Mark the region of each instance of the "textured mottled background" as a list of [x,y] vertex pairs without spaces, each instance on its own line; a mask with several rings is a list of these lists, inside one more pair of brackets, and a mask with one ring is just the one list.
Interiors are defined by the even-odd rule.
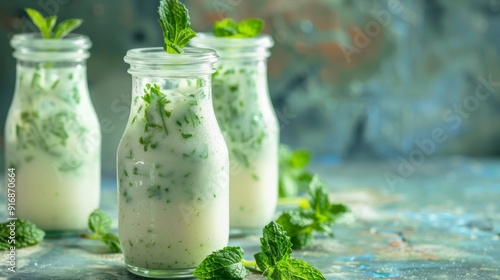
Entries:
[[[265,32],[272,35],[276,42],[269,60],[269,88],[281,125],[282,142],[295,146],[305,146],[314,151],[318,158],[332,160],[351,158],[381,158],[399,161],[416,159],[419,154],[428,157],[446,154],[483,155],[498,155],[500,151],[500,1],[496,0],[435,0],[363,0],[184,0],[189,9],[193,26],[196,31],[210,31],[212,22],[223,17],[243,18],[262,17],[266,22]],[[0,1],[0,138],[0,143],[3,138],[3,124],[14,92],[15,65],[9,40],[14,33],[35,31],[23,11],[23,7],[36,8],[46,15],[57,13],[60,19],[79,17],[86,21],[77,32],[87,34],[93,42],[92,55],[88,62],[88,76],[92,100],[103,125],[103,169],[106,174],[113,174],[116,148],[127,120],[131,91],[131,82],[123,57],[128,49],[161,45],[161,31],[157,21],[156,8],[159,2],[151,0],[89,1],[59,0],[33,1]],[[440,141],[431,140],[434,134],[441,134]]]

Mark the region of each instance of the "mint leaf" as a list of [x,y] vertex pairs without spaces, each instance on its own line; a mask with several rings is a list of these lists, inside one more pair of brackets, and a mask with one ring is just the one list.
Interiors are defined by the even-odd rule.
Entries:
[[287,279],[293,279],[316,280],[321,280],[325,279],[325,278],[320,271],[306,262],[302,260],[296,259],[290,259],[289,263],[287,267],[291,277]]
[[258,35],[260,33],[264,26],[264,22],[262,19],[256,18],[250,18],[248,19],[242,20],[238,25],[238,33],[244,36],[245,37],[254,37]]
[[[260,239],[261,243],[261,252],[254,255],[256,262],[246,261],[242,259],[244,253],[241,247],[228,246],[221,250],[216,251],[206,257],[193,273],[194,276],[202,280],[225,280],[242,279],[248,275],[245,265],[251,270],[255,272],[261,272],[270,280],[318,279],[323,280],[324,276],[315,268],[306,262],[301,260],[291,258],[292,249],[290,239],[287,234],[278,223],[272,221],[263,228],[263,235]],[[259,267],[256,270],[255,266]]]
[[228,246],[220,250],[215,251],[206,257],[193,273],[194,276],[202,280],[207,279],[213,280],[218,279],[237,280],[242,279],[248,275],[248,272],[241,261],[244,253],[241,247]]
[[80,19],[69,19],[64,21],[57,25],[53,35],[52,32],[57,20],[57,16],[49,16],[45,18],[37,11],[30,8],[26,8],[25,10],[35,25],[37,26],[41,33],[43,38],[47,39],[54,38],[52,39],[62,38],[81,25],[83,21]]
[[277,224],[278,223],[283,226],[283,227],[291,239],[292,244],[292,248],[297,249],[304,248],[309,246],[313,244],[314,239],[312,235],[314,228],[313,226],[315,222],[312,211],[292,210],[287,211],[283,212],[277,220]]
[[304,149],[292,151],[288,146],[281,144],[279,147],[279,196],[284,197],[297,196],[301,190],[306,190],[313,177],[312,173],[306,170],[307,165],[311,162],[311,153]]
[[90,215],[88,219],[88,225],[90,230],[96,234],[103,234],[109,232],[111,227],[112,220],[110,216],[101,210],[99,209],[95,209]]
[[55,25],[57,20],[57,16],[47,16],[49,17],[45,18],[46,26],[48,30],[49,34],[49,38],[50,36],[50,34],[53,29]]
[[309,202],[310,208],[290,210],[284,212],[278,217],[277,221],[284,229],[290,237],[294,249],[299,249],[307,247],[313,244],[314,240],[313,233],[323,233],[333,237],[333,233],[330,228],[335,222],[339,216],[347,212],[348,208],[342,204],[331,204],[329,200],[327,188],[316,175],[312,180],[309,186]]
[[181,3],[177,0],[160,0],[158,11],[160,18],[158,20],[162,29],[164,41],[164,48],[166,52],[173,54],[178,54],[183,52],[183,49],[191,39],[196,36],[196,32],[190,28],[190,20],[187,9],[184,4]]
[[[35,224],[28,220],[22,219],[18,219],[18,220],[6,222],[0,224],[0,250],[8,250],[12,247],[16,247],[18,249],[38,244],[45,236],[45,232],[37,227]],[[15,233],[15,239],[11,239],[10,233],[13,229]]]
[[112,233],[108,232],[102,236],[102,241],[106,243],[112,252],[119,253],[121,253],[122,252],[120,242],[118,236]]
[[264,26],[264,20],[257,18],[251,18],[243,20],[239,23],[235,22],[233,19],[227,18],[220,21],[216,21],[214,24],[213,29],[214,36],[218,37],[239,38],[244,38],[255,37],[260,33]]
[[[264,227],[263,232],[263,236],[260,240],[261,244],[260,248],[262,252],[265,256],[259,255],[258,258],[263,261],[269,266],[273,267],[280,261],[288,261],[291,255],[292,249],[292,244],[289,237],[284,230],[283,227],[274,221],[272,221]],[[265,271],[265,268],[258,267]]]
[[304,261],[291,258],[292,248],[291,250],[292,244],[290,238],[284,230],[282,226],[273,221],[264,227],[263,232],[263,237],[260,239],[261,243],[261,252],[254,255],[257,265],[267,278],[271,280],[308,279],[325,279],[323,275],[315,268],[306,262]]
[[214,24],[213,28],[213,32],[216,37],[230,37],[235,35],[238,34],[238,25],[233,19],[227,18],[220,21],[216,21]]
[[43,38],[50,38],[51,28],[50,30],[46,20],[37,10],[29,8],[24,9],[28,15],[35,25],[36,26],[37,26],[41,33]]
[[290,157],[289,162],[290,166],[294,168],[303,168],[307,166],[310,162],[311,160],[311,156],[310,152],[304,149],[299,149],[301,150],[297,150],[293,151]]
[[345,213],[349,210],[347,207],[341,204],[330,204],[329,199],[328,192],[322,181],[316,176],[315,176],[311,182],[310,187],[310,207],[314,214],[313,217],[316,220],[313,226],[316,231],[326,233],[333,236],[330,227],[336,220],[340,215]]
[[59,23],[54,32],[53,37],[54,38],[61,38],[65,36],[75,29],[79,27],[83,22],[83,20],[79,19],[69,19]]
[[98,240],[106,243],[111,251],[117,253],[122,253],[120,242],[118,236],[110,232],[111,227],[112,219],[108,214],[99,209],[95,209],[90,215],[88,219],[88,225],[91,232],[92,230],[92,234],[82,234],[81,237],[88,239]]
[[266,254],[262,252],[260,252],[253,255],[256,261],[257,267],[264,272],[268,270],[269,266],[269,260]]

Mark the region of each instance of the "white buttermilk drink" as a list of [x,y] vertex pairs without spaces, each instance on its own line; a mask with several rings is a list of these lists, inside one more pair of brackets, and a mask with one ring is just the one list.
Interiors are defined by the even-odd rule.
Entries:
[[[32,38],[25,34],[16,35],[12,41],[14,47],[22,46],[28,50],[21,53],[17,52],[13,54],[18,60],[16,90],[6,123],[6,166],[15,168],[16,178],[16,217],[30,220],[43,229],[49,231],[81,231],[86,229],[88,217],[93,210],[99,207],[100,191],[100,157],[101,137],[99,124],[88,93],[85,64],[81,60],[87,57],[86,52],[70,53],[61,53],[53,50],[65,47],[67,52],[72,46],[81,47],[81,42],[86,43],[88,48],[91,44],[86,37],[77,35],[45,45],[43,39]],[[39,47],[30,54],[29,47]],[[44,45],[49,51],[41,54]]]
[[[229,168],[227,148],[214,114],[211,97],[209,73],[197,78],[179,77],[167,78],[135,77],[136,73],[132,69],[134,56],[153,55],[131,50],[124,59],[131,64],[130,72],[133,76],[133,94],[131,110],[128,123],[118,149],[119,234],[127,266],[132,272],[143,275],[176,276],[176,271],[191,271],[210,253],[227,245],[229,228],[228,183]],[[162,54],[168,58],[176,55]]]
[[269,54],[268,48],[273,45],[270,37],[265,35],[254,38],[217,38],[210,34],[200,34],[191,41],[193,46],[213,48],[217,50],[220,60],[213,75],[213,94],[215,113],[228,147],[230,158],[230,223],[232,231],[236,234],[248,232],[260,232],[261,228],[271,221],[274,217],[277,204],[278,188],[278,155],[279,131],[276,117],[269,96],[267,82],[266,59]]

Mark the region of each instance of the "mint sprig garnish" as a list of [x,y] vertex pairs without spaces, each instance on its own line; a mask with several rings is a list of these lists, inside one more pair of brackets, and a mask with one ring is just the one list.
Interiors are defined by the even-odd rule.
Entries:
[[312,180],[309,186],[309,203],[310,207],[305,209],[301,208],[283,212],[276,221],[281,225],[291,238],[294,249],[299,249],[307,247],[313,244],[314,240],[313,233],[323,233],[333,237],[333,233],[331,227],[340,216],[349,210],[344,204],[334,204],[330,203],[327,190],[323,183],[316,175]]
[[213,32],[216,37],[241,38],[248,38],[257,36],[260,33],[264,26],[264,20],[257,18],[250,18],[243,20],[238,23],[233,20],[234,19],[226,18],[222,20],[215,22],[213,28]]
[[83,234],[81,235],[83,238],[97,240],[101,241],[107,244],[109,248],[112,252],[118,253],[122,252],[118,236],[111,232],[110,233],[112,220],[110,216],[106,213],[99,209],[95,209],[90,215],[88,221],[88,225],[90,230],[93,234]]
[[[18,219],[14,221],[5,222],[0,224],[0,250],[10,250],[10,247],[14,247],[18,249],[38,244],[45,236],[45,232],[37,227],[34,223],[28,220],[22,219]],[[11,230],[14,230],[15,235],[11,235]]]
[[[48,39],[55,39],[62,38],[78,27],[83,23],[83,20],[74,18],[66,20],[60,23],[56,27],[57,16],[49,16],[46,18],[41,15],[37,10],[29,8],[24,9],[28,15],[35,25],[37,26],[41,33],[43,38]],[[55,30],[53,33],[52,31],[55,26]]]
[[247,261],[243,260],[243,251],[240,247],[228,246],[209,255],[205,259],[196,269],[193,273],[194,276],[202,280],[213,280],[224,279],[235,280],[244,279],[248,273],[246,268],[262,273],[268,279],[273,280],[302,279],[321,280],[325,278],[319,270],[304,261],[297,259],[291,258],[292,248],[292,244],[290,238],[284,230],[282,226],[273,221],[264,227],[263,231],[263,235],[260,239],[261,245],[261,252],[254,255],[256,262]]
[[159,22],[162,29],[164,41],[164,50],[169,53],[174,54],[178,54],[183,53],[183,49],[192,38],[196,36],[196,32],[190,27],[190,19],[187,8],[177,0],[160,0],[160,4],[158,9],[159,17]]

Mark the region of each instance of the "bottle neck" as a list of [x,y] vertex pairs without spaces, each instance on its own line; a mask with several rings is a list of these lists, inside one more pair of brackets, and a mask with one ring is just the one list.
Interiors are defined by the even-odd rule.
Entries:
[[193,77],[147,77],[132,75],[132,85],[133,89],[132,96],[133,100],[147,100],[147,96],[152,94],[165,96],[167,98],[172,101],[186,97],[188,97],[200,100],[211,99],[211,77],[208,75]]
[[234,38],[216,37],[212,34],[208,33],[199,33],[199,35],[191,40],[190,44],[196,47],[215,49],[221,60],[227,60],[225,59],[240,61],[265,61],[270,54],[269,48],[273,46],[274,43],[272,39],[269,35],[261,35],[251,38]]
[[91,43],[87,36],[76,34],[70,34],[66,37],[61,39],[45,39],[40,37],[40,34],[36,33],[16,34],[11,41],[11,45],[15,50],[13,55],[18,61],[37,62],[78,62],[85,61],[89,56],[88,50],[91,45]]
[[128,71],[132,76],[132,96],[131,121],[135,113],[141,114],[141,110],[147,107],[150,108],[160,102],[159,108],[164,108],[172,106],[168,104],[177,104],[176,111],[186,110],[192,106],[188,104],[204,102],[211,103],[211,74],[215,71],[214,64],[217,60],[217,55],[213,50],[194,48],[185,48],[183,54],[170,54],[166,52],[161,48],[143,48],[129,50],[124,60],[131,65]]

